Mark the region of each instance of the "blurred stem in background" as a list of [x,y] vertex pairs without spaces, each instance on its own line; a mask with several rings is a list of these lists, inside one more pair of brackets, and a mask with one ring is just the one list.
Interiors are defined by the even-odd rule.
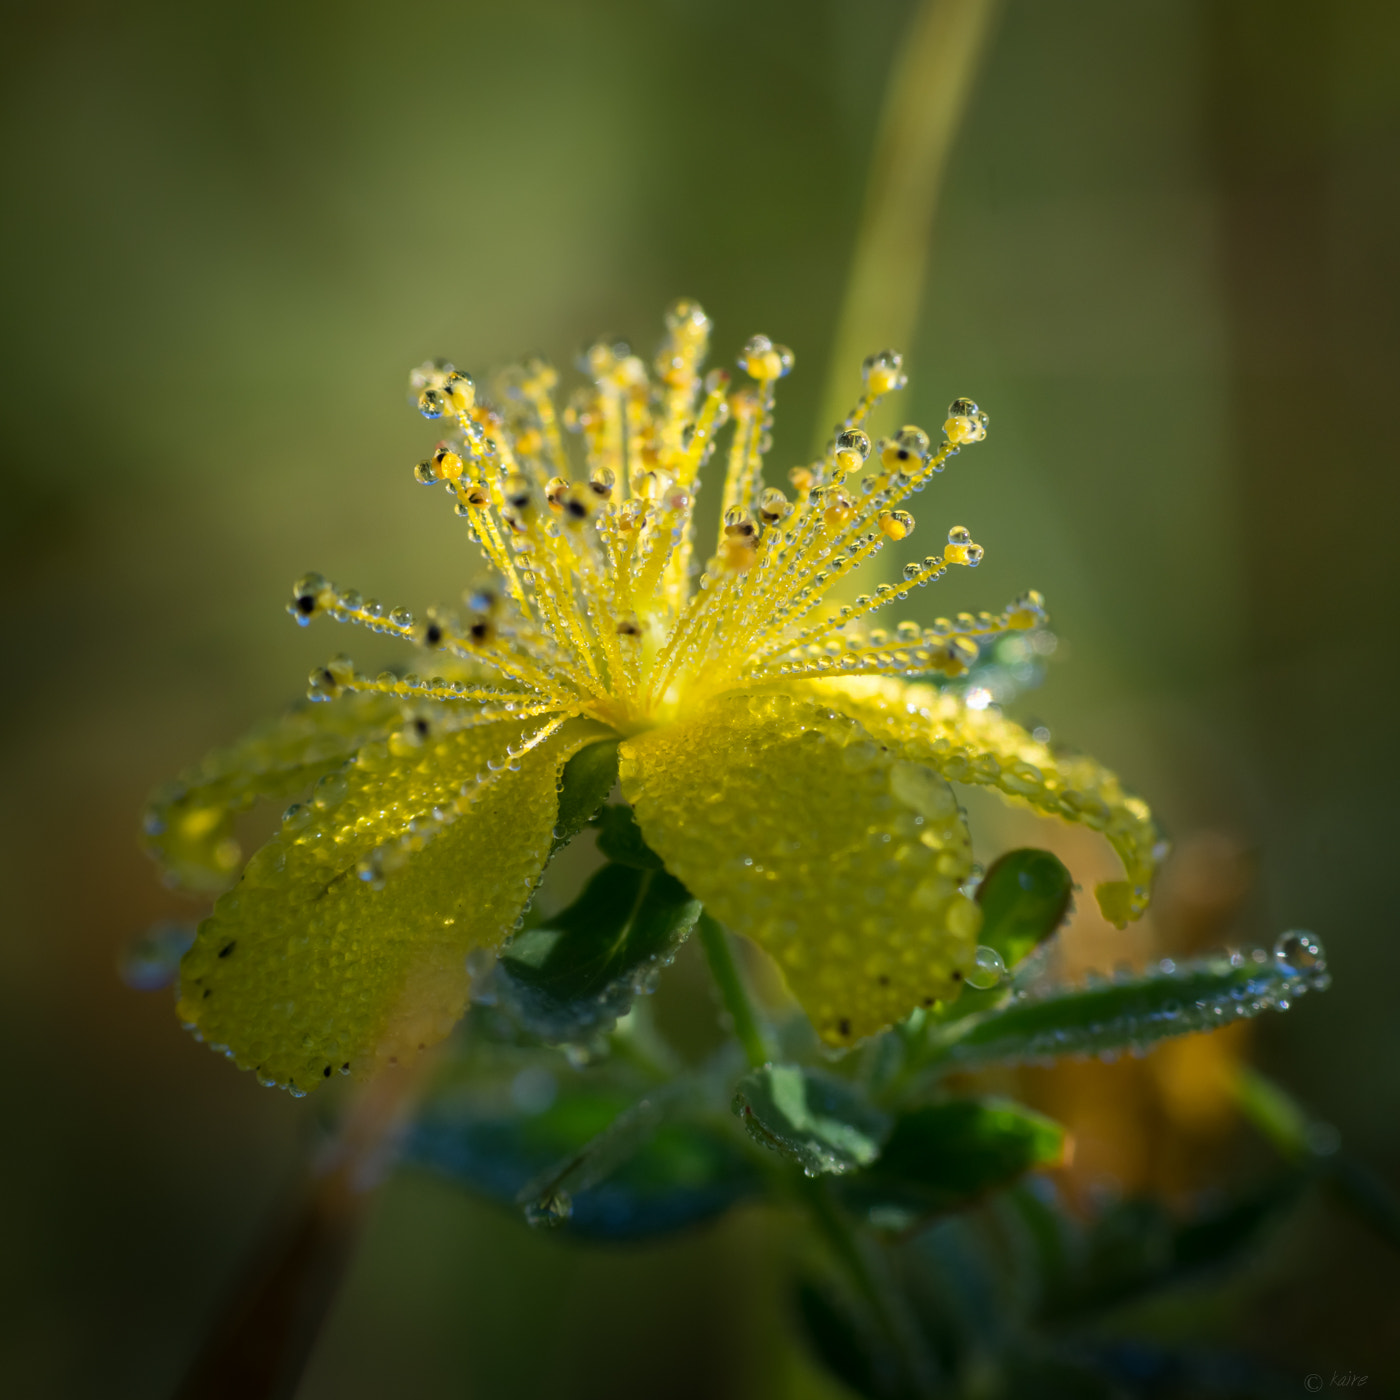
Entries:
[[819,452],[854,400],[851,367],[886,346],[903,351],[911,343],[920,308],[943,177],[991,31],[999,0],[921,0],[896,54],[887,86],[862,212],[816,428],[814,447]]
[[411,1069],[382,1072],[356,1095],[338,1132],[313,1164],[309,1178],[270,1226],[265,1239],[230,1292],[176,1393],[176,1400],[292,1400],[353,1255],[373,1193],[391,1167],[398,1138],[435,1061],[425,1054]]

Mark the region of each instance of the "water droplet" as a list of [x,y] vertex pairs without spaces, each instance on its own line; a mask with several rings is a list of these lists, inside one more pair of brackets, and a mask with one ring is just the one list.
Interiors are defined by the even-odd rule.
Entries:
[[887,349],[871,355],[864,360],[862,367],[863,380],[872,394],[882,395],[904,387],[908,377],[902,372],[902,356],[898,351]]
[[993,948],[984,945],[977,948],[973,966],[966,975],[965,979],[968,986],[978,990],[985,990],[993,988],[1000,984],[1008,974],[1002,955]]
[[1311,933],[1301,930],[1291,930],[1281,935],[1273,945],[1273,956],[1277,963],[1294,971],[1303,972],[1316,968],[1325,967],[1325,956],[1321,943]]
[[556,1228],[564,1224],[571,1218],[573,1211],[573,1201],[568,1192],[560,1190],[547,1193],[536,1200],[529,1202],[524,1209],[525,1218],[528,1224],[537,1228]]

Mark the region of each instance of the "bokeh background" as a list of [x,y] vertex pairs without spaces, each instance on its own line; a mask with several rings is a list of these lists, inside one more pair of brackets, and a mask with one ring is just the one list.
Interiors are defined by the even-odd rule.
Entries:
[[[796,348],[798,370],[782,387],[774,465],[784,469],[809,449],[889,66],[911,12],[907,0],[545,0],[412,8],[360,3],[125,4],[7,5],[0,54],[0,305],[0,566],[6,584],[0,1022],[5,1147],[0,1152],[0,1392],[23,1397],[162,1396],[176,1381],[259,1225],[301,1170],[316,1108],[260,1087],[182,1035],[166,995],[130,992],[114,971],[121,947],[152,920],[188,911],[158,884],[136,843],[137,814],[149,787],[299,692],[304,672],[342,639],[299,632],[282,613],[291,579],[311,567],[410,607],[457,594],[468,562],[458,521],[409,477],[432,434],[405,404],[406,368],[435,353],[474,369],[540,349],[562,364],[599,332],[651,349],[666,301],[696,295],[715,317],[720,360],[760,329]],[[929,529],[965,522],[989,551],[982,568],[942,583],[939,610],[999,605],[1029,584],[1045,590],[1062,643],[1045,686],[1020,707],[1119,768],[1195,858],[1173,897],[1207,907],[1213,941],[1264,942],[1299,924],[1325,939],[1336,986],[1257,1028],[1250,1052],[1393,1182],[1400,1168],[1400,941],[1397,937],[1396,388],[1400,367],[1400,8],[1379,0],[1006,0],[948,170],[900,415],[935,427],[953,394],[972,393],[992,415],[992,436],[920,501]],[[594,1254],[541,1236],[433,1181],[404,1178],[386,1188],[301,1394],[322,1397],[814,1396],[831,1393],[790,1343],[774,1239],[752,1215],[662,1247]],[[1400,1375],[1396,1258],[1343,1218],[1314,1206],[1188,1322],[1297,1371]],[[1091,1124],[1084,1149],[1105,1178],[1147,1176],[1126,1098],[1119,1127]],[[1209,1149],[1226,1176],[1249,1149],[1223,1128]],[[1102,1105],[1127,1091],[1111,1076],[1083,1091]],[[1040,1086],[1073,1110],[1074,1084]]]

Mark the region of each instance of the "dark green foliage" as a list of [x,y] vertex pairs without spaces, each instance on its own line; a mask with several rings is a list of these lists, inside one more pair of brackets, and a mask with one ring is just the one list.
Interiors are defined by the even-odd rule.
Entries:
[[[699,941],[737,1038],[704,1064],[683,1065],[652,1029],[649,1014],[618,1020],[651,985],[704,912],[647,846],[628,807],[604,802],[616,776],[616,746],[593,745],[565,769],[558,842],[592,824],[604,863],[569,907],[516,936],[480,983],[458,1066],[435,1086],[405,1145],[405,1157],[520,1211],[531,1223],[594,1239],[637,1240],[713,1219],[745,1199],[806,1208],[820,1251],[795,1274],[795,1308],[817,1358],[849,1389],[872,1400],[1012,1395],[1163,1400],[1271,1394],[1272,1379],[1238,1357],[1146,1348],[1104,1329],[1125,1307],[1226,1268],[1249,1252],[1313,1177],[1320,1175],[1387,1234],[1394,1210],[1371,1180],[1323,1152],[1324,1132],[1276,1086],[1242,1080],[1241,1104],[1291,1163],[1280,1177],[1213,1210],[1180,1218],[1153,1200],[1122,1201],[1086,1224],[1058,1204],[1048,1176],[1026,1177],[1062,1160],[1066,1135],[1055,1122],[1009,1100],[948,1096],[940,1077],[986,1064],[1147,1048],[1158,1039],[1230,1024],[1327,984],[1325,963],[1301,969],[1274,955],[1212,959],[1080,988],[1035,988],[1032,953],[1059,928],[1070,902],[1070,875],[1050,853],[1015,850],[993,865],[979,887],[984,942],[1022,972],[1007,985],[966,995],[940,1012],[918,1012],[857,1054],[826,1060],[805,1022],[771,1027],[784,1061],[762,1064],[770,1049],[722,929]],[[577,1069],[540,1043],[578,1045],[590,1067]],[[747,1133],[722,1112],[727,1101]]]
[[1050,852],[1034,848],[1011,850],[991,865],[978,887],[976,898],[984,913],[979,942],[998,951],[1008,968],[1013,968],[1059,927],[1069,910],[1073,888],[1072,876],[1060,860]]
[[[517,1207],[542,1194],[556,1178],[565,1182],[552,1191],[560,1212],[552,1223],[580,1236],[618,1240],[639,1239],[687,1227],[716,1216],[757,1190],[760,1177],[736,1142],[725,1133],[696,1120],[668,1122],[644,1114],[640,1132],[619,1134],[614,1129],[637,1108],[620,1089],[593,1088],[579,1075],[566,1071],[555,1081],[557,1098],[533,1114],[493,1100],[489,1094],[437,1098],[408,1134],[403,1150],[405,1161],[434,1170],[491,1199]],[[626,1138],[622,1152],[581,1175],[575,1166],[588,1147],[610,1131]],[[522,1072],[548,1076],[537,1063]]]
[[944,1040],[935,1039],[932,1056],[959,1068],[1002,1061],[1031,1060],[1070,1054],[1100,1054],[1145,1049],[1161,1039],[1218,1028],[1275,1006],[1282,1008],[1310,989],[1324,989],[1328,982],[1325,970],[1298,971],[1270,957],[1263,961],[1210,959],[1111,984],[1049,991],[1010,1002],[1002,1008],[955,1024]]
[[620,804],[609,804],[598,813],[594,824],[599,828],[598,845],[600,851],[612,861],[645,870],[662,870],[663,862],[645,843],[630,807]]
[[611,862],[595,873],[573,904],[542,924],[517,935],[501,954],[492,979],[498,998],[526,1028],[552,1044],[577,1041],[611,1026],[628,1009],[636,992],[661,969],[693,927],[701,907],[677,880],[663,870]]
[[1010,1101],[959,1099],[914,1109],[898,1116],[878,1160],[843,1184],[846,1201],[875,1225],[904,1230],[942,1213],[966,1207],[990,1192],[1009,1185],[1028,1171],[1057,1164],[1063,1155],[1065,1135],[1059,1124]]
[[619,740],[603,740],[583,748],[566,763],[561,778],[558,817],[555,828],[553,849],[557,851],[565,845],[587,825],[607,798],[617,780]]
[[808,1175],[851,1172],[874,1162],[891,1127],[890,1119],[866,1100],[859,1088],[810,1068],[789,1064],[776,1064],[750,1072],[736,1086],[733,1107],[753,1139],[789,1158]]

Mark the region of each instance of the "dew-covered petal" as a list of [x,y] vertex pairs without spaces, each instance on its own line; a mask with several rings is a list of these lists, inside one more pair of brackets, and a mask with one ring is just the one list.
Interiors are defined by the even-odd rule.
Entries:
[[1102,883],[1095,892],[1104,916],[1121,927],[1145,912],[1164,845],[1146,802],[1125,792],[1117,775],[1087,755],[1058,753],[994,709],[975,710],[930,686],[881,677],[817,683],[816,693],[858,721],[880,741],[910,759],[930,764],[951,781],[991,787],[1011,802],[1027,805],[1042,813],[1103,832],[1124,866],[1125,880]]
[[470,986],[465,957],[475,947],[497,945],[512,931],[545,866],[557,815],[559,774],[568,757],[603,732],[593,722],[569,721],[529,748],[542,726],[537,721],[497,723],[443,734],[412,747],[394,741],[367,745],[346,766],[322,779],[311,802],[289,814],[277,836],[253,856],[239,884],[220,898],[181,965],[179,1014],[199,1035],[266,1081],[305,1091],[338,1071],[363,1073],[442,1039],[462,1015]]
[[361,745],[386,736],[403,723],[404,702],[384,695],[346,695],[328,703],[302,705],[275,720],[258,725],[237,742],[214,751],[174,781],[152,794],[145,817],[145,844],[173,886],[193,891],[214,892],[227,888],[237,874],[243,856],[233,832],[234,818],[261,799],[285,802],[311,786],[319,777],[338,767]]
[[820,1034],[831,1044],[847,1045],[907,1015],[913,1008],[955,995],[973,961],[981,911],[958,890],[972,867],[969,835],[949,785],[927,765],[911,762],[822,701],[776,693],[722,695],[682,721],[630,739],[621,746],[621,782],[648,843],[715,916],[771,953]]

